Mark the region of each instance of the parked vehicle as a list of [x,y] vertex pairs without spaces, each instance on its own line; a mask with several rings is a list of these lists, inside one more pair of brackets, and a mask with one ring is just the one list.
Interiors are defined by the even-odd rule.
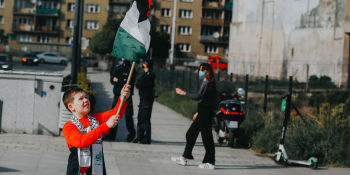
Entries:
[[0,53],[0,69],[5,70],[12,70],[13,66],[12,63],[12,59],[8,54],[4,53]]
[[184,66],[191,68],[197,68],[203,63],[207,63],[207,61],[206,60],[202,60],[198,59],[193,61],[184,62]]
[[224,96],[228,96],[231,98],[221,101],[219,104],[218,110],[216,114],[215,123],[215,131],[217,132],[219,144],[223,144],[227,142],[229,146],[233,147],[237,145],[240,145],[241,138],[244,132],[244,130],[240,127],[241,123],[245,120],[244,102],[240,96],[241,95],[236,92],[235,92],[233,96],[228,95],[224,95]]
[[82,57],[81,59],[83,64],[87,66],[88,67],[98,67],[98,63],[97,59],[93,57],[88,56],[86,57]]
[[56,54],[54,53],[44,52],[37,55],[37,56],[39,59],[40,63],[58,63],[64,65],[66,65],[68,62],[68,58],[63,57]]
[[220,70],[227,70],[228,66],[228,65],[227,61],[222,58],[222,57],[216,55],[212,55],[208,57],[208,63],[211,64],[212,68],[215,70],[219,69]]
[[38,65],[39,61],[39,59],[36,55],[35,53],[29,53],[27,54],[26,54],[23,56],[21,62],[22,60],[22,65]]

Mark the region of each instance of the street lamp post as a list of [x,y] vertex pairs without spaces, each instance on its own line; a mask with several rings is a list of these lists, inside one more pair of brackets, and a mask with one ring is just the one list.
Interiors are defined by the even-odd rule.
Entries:
[[175,35],[176,19],[177,4],[177,0],[174,0],[173,13],[172,23],[171,38],[171,46],[169,54],[169,63],[172,67],[174,63],[174,49]]
[[85,0],[75,0],[75,16],[73,30],[73,39],[72,58],[71,74],[72,78],[72,84],[77,84],[77,74],[80,68],[81,45],[82,29],[83,13],[84,1]]

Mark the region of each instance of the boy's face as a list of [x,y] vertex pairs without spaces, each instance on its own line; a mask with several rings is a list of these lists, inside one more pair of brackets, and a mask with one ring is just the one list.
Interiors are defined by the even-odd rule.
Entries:
[[74,97],[74,101],[72,103],[68,104],[68,108],[73,112],[71,113],[76,113],[76,114],[81,116],[82,117],[86,115],[90,112],[90,101],[89,101],[87,96],[85,92],[78,92],[72,97]]

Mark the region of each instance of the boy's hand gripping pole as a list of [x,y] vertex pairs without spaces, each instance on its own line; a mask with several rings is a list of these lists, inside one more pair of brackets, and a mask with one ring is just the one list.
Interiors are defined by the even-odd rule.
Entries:
[[[127,82],[127,85],[130,85],[131,78],[134,71],[135,66],[135,62],[132,62],[132,64],[129,74]],[[123,95],[121,95],[120,99],[121,101],[119,106],[118,107],[117,113],[116,115],[118,116],[118,120],[121,116],[119,116],[121,109],[125,99],[125,96]]]

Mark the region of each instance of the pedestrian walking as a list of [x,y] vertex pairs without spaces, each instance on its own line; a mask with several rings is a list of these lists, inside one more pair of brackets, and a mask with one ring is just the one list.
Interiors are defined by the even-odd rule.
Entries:
[[140,100],[139,107],[138,115],[137,132],[137,137],[134,141],[134,143],[150,144],[151,142],[151,118],[152,110],[154,99],[155,75],[153,71],[153,65],[151,60],[146,60],[142,65],[142,67],[144,71],[143,75],[140,77],[136,83],[136,87],[139,91]]
[[[112,108],[115,106],[119,98],[121,90],[126,83],[130,72],[131,64],[128,60],[122,58],[122,64],[117,64],[112,70],[110,81],[113,86],[114,100],[113,98]],[[133,118],[133,102],[132,97],[134,90],[135,79],[136,75],[136,71],[135,70],[130,81],[131,89],[131,94],[128,100],[128,102],[124,116],[125,117],[126,127],[128,131],[128,135],[126,141],[131,142],[135,137],[136,132],[135,130]],[[117,131],[117,127],[111,129],[109,133],[104,137],[104,140],[114,141]]]
[[[66,175],[71,175],[104,175],[106,174],[102,142],[102,136],[108,132],[109,130],[117,125],[119,118],[116,114],[121,103],[121,99],[118,100],[118,103],[112,110],[100,113],[90,114],[90,102],[87,97],[87,95],[82,89],[75,87],[66,90],[63,96],[63,101],[66,108],[73,114],[70,120],[64,124],[62,131],[67,143],[70,153],[68,160]],[[125,85],[121,93],[125,100],[130,96],[130,85]],[[124,102],[121,108],[120,116],[122,116],[128,103]]]
[[191,99],[198,101],[197,113],[194,115],[192,123],[186,134],[186,144],[184,152],[182,156],[178,157],[171,157],[172,161],[176,162],[177,164],[187,166],[187,161],[193,159],[192,151],[194,147],[197,138],[200,131],[202,136],[202,140],[205,148],[205,155],[202,162],[198,167],[205,169],[215,169],[215,147],[213,139],[212,130],[212,123],[214,115],[214,111],[216,107],[217,96],[217,92],[215,79],[213,71],[211,66],[207,63],[202,63],[199,68],[199,76],[203,81],[201,86],[198,92],[194,94],[188,93],[176,87],[176,94],[183,95]]

